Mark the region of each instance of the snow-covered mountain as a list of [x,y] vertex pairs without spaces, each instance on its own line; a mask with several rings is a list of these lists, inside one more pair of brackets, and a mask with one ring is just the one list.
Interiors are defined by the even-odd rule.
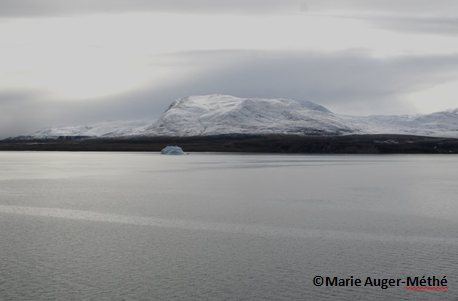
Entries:
[[206,96],[195,96],[180,98],[173,103],[154,125],[146,129],[146,134],[164,136],[192,136],[228,134],[330,134],[338,135],[353,132],[352,128],[331,112],[325,108],[310,102],[301,103],[287,99],[273,99],[241,98],[225,95],[210,95]]
[[399,116],[395,115],[387,116],[380,115],[368,116],[339,116],[355,127],[355,134],[400,134],[426,136],[445,137],[454,137],[458,138],[458,109],[451,109],[445,111],[432,113],[432,114],[403,115]]
[[401,134],[446,137],[458,137],[458,109],[423,115],[385,116],[351,116],[335,114],[324,107],[307,101],[299,102],[288,99],[240,98],[227,95],[187,96],[176,100],[156,122],[148,121],[120,121],[106,122],[90,126],[80,126],[45,129],[31,135],[32,138],[55,138],[61,136],[120,137],[129,136],[205,136],[227,134],[281,134],[304,135],[338,135],[361,134]]
[[142,135],[146,127],[150,126],[155,122],[151,120],[140,120],[138,121],[109,121],[91,125],[73,126],[54,128],[46,128],[32,134],[31,137],[38,139],[45,139],[61,137],[74,137],[78,136],[83,137],[116,137],[129,136]]

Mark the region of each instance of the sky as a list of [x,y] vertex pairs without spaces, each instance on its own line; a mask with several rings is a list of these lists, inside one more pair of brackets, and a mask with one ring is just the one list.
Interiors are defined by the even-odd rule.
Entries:
[[340,114],[363,115],[430,113],[458,107],[458,1],[454,0],[234,0],[230,1],[210,0],[0,0],[0,138],[29,134],[46,127],[88,124],[111,120],[152,119],[159,117],[174,99],[185,95],[226,94],[242,97],[283,98],[312,101]]

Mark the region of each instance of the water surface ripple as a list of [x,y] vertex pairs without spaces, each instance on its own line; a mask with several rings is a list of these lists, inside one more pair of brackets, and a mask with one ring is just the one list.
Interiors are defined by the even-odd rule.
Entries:
[[[458,161],[455,156],[323,156],[236,154],[192,154],[188,156],[172,157],[146,153],[118,153],[0,152],[0,300],[303,300],[457,300],[458,240]],[[372,287],[314,287],[312,280],[315,275],[348,278],[401,278],[420,276],[447,276],[449,291],[409,291],[402,287],[383,289]]]

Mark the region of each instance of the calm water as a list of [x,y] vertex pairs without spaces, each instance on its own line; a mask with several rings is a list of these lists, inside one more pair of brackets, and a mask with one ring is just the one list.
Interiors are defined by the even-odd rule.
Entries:
[[[391,300],[458,300],[458,156],[329,156],[194,154],[187,156],[165,156],[147,153],[118,153],[0,152],[0,300]],[[398,278],[430,276],[447,276],[449,291],[407,291],[404,285],[383,290],[378,287],[315,287],[311,281],[315,275],[348,278]]]

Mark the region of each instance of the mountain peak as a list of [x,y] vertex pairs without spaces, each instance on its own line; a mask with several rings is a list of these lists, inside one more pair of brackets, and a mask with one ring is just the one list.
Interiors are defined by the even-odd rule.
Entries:
[[175,101],[155,124],[148,129],[151,135],[172,136],[190,136],[232,134],[297,134],[301,135],[310,134],[337,134],[350,131],[349,127],[342,123],[332,112],[325,108],[309,101],[299,102],[289,99],[242,98],[229,95],[214,94],[210,95],[199,95],[184,97]]
[[248,98],[236,97],[231,95],[217,94],[211,94],[209,95],[198,95],[183,97],[179,98],[172,103],[165,112],[169,111],[170,109],[182,106],[189,107],[199,107],[202,109],[220,109],[223,107],[228,109],[232,107],[234,108],[239,107],[239,108],[257,103],[261,103],[266,105],[271,104],[277,104],[281,103],[295,106],[302,105],[302,107],[306,109],[320,111],[324,113],[333,113],[329,110],[322,106],[306,100],[298,102],[294,100],[282,98],[273,98],[269,99],[263,98]]

